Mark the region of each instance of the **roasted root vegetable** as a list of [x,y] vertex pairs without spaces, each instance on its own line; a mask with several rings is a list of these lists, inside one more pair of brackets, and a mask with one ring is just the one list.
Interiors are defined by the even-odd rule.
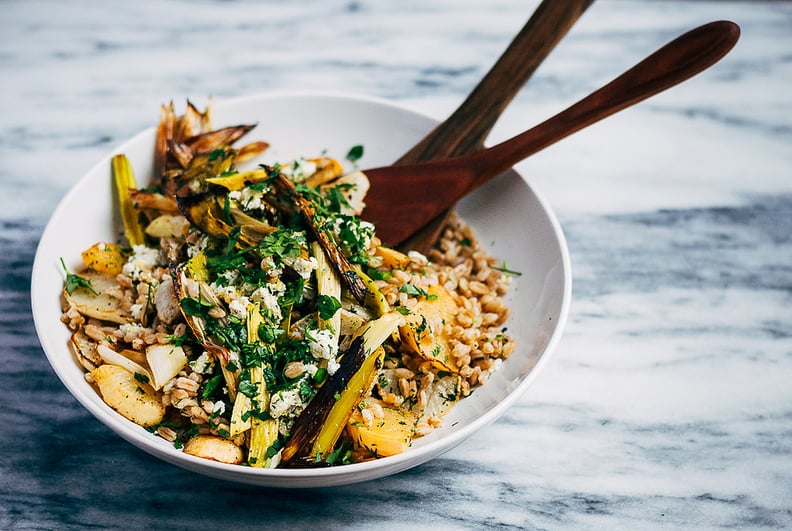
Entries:
[[373,398],[366,398],[353,413],[348,422],[346,428],[356,448],[364,451],[373,457],[382,457],[394,455],[404,452],[410,446],[414,433],[414,428],[417,420],[414,414],[408,410],[402,408],[389,406],[380,400]]
[[126,262],[128,257],[128,253],[121,245],[101,242],[99,242],[82,252],[81,256],[84,263],[87,267],[99,273],[110,275],[116,275],[122,272],[123,267]]
[[104,401],[123,416],[139,425],[146,427],[153,426],[160,423],[164,417],[165,409],[160,398],[151,386],[135,377],[134,373],[120,366],[111,364],[104,364],[90,372],[98,387]]
[[456,303],[450,293],[443,286],[435,285],[426,290],[426,294],[420,294],[420,301],[410,309],[410,313],[405,317],[406,323],[400,327],[400,333],[405,345],[415,353],[433,364],[439,371],[457,372],[457,368],[450,361],[452,348],[450,342],[449,326],[444,326],[448,323],[454,323],[458,309]]
[[239,464],[243,462],[244,458],[243,451],[237,444],[230,440],[218,436],[208,435],[197,435],[188,440],[184,446],[184,452],[190,455],[219,462],[230,464]]
[[130,318],[129,312],[124,309],[119,298],[112,294],[120,291],[120,286],[114,275],[101,273],[91,270],[87,270],[79,276],[86,281],[87,285],[78,285],[70,292],[64,289],[64,296],[71,306],[75,308],[80,314],[102,320],[122,324],[129,322]]
[[282,454],[282,462],[287,463],[293,461],[302,464],[323,460],[333,449],[353,410],[370,391],[382,362],[384,354],[380,346],[398,326],[402,320],[400,314],[392,313],[370,322],[342,356],[340,368],[325,382],[296,423],[289,441]]

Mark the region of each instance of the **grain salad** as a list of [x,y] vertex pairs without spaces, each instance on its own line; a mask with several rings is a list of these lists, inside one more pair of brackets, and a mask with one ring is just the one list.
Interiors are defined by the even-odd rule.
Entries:
[[297,467],[339,465],[394,455],[407,450],[413,441],[437,428],[450,408],[485,382],[515,347],[505,327],[509,312],[504,301],[511,275],[483,250],[470,226],[453,215],[434,248],[427,255],[385,247],[376,236],[376,227],[365,221],[365,194],[369,185],[364,173],[355,169],[364,146],[352,146],[346,157],[354,170],[346,171],[339,160],[325,155],[270,164],[257,163],[269,146],[261,141],[233,147],[253,126],[243,125],[212,129],[210,108],[202,112],[189,103],[183,115],[176,115],[173,105],[163,106],[155,144],[155,181],[140,189],[128,160],[121,154],[112,159],[112,172],[125,233],[119,242],[98,242],[82,252],[83,269],[68,271],[64,263],[63,321],[72,332],[70,345],[88,380],[116,412],[193,456],[254,467]]

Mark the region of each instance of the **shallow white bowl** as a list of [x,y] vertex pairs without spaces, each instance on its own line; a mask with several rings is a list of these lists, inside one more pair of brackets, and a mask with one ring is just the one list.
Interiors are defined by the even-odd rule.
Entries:
[[[70,392],[92,414],[126,440],[149,453],[184,468],[218,478],[253,484],[283,487],[310,487],[338,485],[373,479],[408,469],[446,452],[497,418],[525,391],[558,342],[565,322],[571,293],[569,254],[559,224],[548,206],[517,173],[510,171],[463,200],[457,210],[472,226],[489,252],[523,274],[514,278],[509,298],[512,312],[507,328],[518,344],[515,352],[488,382],[454,407],[446,418],[443,427],[416,441],[406,453],[365,463],[318,469],[260,469],[222,464],[189,456],[112,411],[86,381],[68,346],[69,332],[59,320],[63,276],[59,262],[61,256],[72,271],[81,265],[80,252],[98,241],[117,241],[120,224],[113,211],[110,159],[115,152],[127,154],[142,186],[151,180],[154,128],[142,132],[107,155],[70,190],[51,217],[38,247],[32,274],[32,305],[37,333],[51,365]],[[266,158],[276,161],[326,152],[341,161],[351,146],[361,143],[365,148],[361,168],[390,164],[431,130],[437,121],[392,103],[368,97],[316,93],[259,95],[215,104],[214,126],[256,122],[260,124],[245,140],[263,139],[272,144]]]

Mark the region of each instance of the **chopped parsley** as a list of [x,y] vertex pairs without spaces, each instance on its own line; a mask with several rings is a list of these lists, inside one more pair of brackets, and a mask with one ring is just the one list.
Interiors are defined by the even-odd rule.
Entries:
[[399,292],[401,292],[418,297],[424,297],[428,301],[437,300],[438,296],[434,294],[430,294],[421,288],[420,288],[408,283],[409,284],[404,284],[399,288]]
[[70,295],[79,287],[86,288],[96,295],[96,292],[91,284],[90,280],[73,273],[70,273],[66,267],[64,260],[61,257],[60,261],[66,275],[65,286],[66,291]]
[[320,318],[324,320],[328,320],[332,318],[341,307],[341,303],[335,297],[323,294],[318,296],[317,307]]
[[362,157],[364,153],[364,145],[356,145],[351,147],[346,156],[346,159],[354,163],[358,162]]

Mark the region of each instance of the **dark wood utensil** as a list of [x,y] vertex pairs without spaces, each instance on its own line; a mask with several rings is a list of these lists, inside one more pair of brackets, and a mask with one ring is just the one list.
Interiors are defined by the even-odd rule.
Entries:
[[728,53],[737,42],[741,30],[734,22],[718,21],[698,27],[672,41],[606,85],[561,112],[522,134],[485,150],[453,158],[364,170],[371,182],[363,217],[376,225],[378,237],[388,245],[397,246],[464,196],[525,158],[585,127],[680,83],[711,66]]
[[[398,165],[468,154],[483,149],[484,141],[500,115],[534,72],[594,0],[543,0],[526,24],[516,36],[496,62],[460,106],[449,117],[394,163]],[[417,250],[426,254],[437,240],[452,210],[448,209],[427,224],[402,244],[404,248]]]

